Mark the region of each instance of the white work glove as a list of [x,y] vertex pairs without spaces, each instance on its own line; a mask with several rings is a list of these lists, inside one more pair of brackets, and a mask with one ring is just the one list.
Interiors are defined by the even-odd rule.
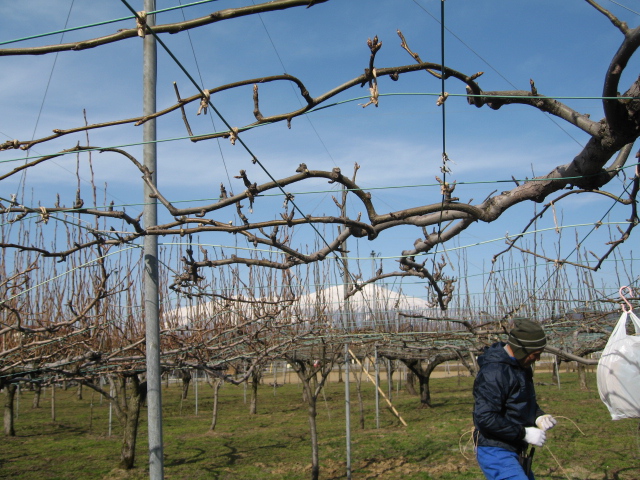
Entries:
[[538,417],[535,421],[536,426],[541,430],[546,431],[552,428],[556,425],[557,421],[552,415],[546,414]]
[[526,434],[524,440],[529,444],[539,447],[543,446],[546,440],[546,435],[544,430],[534,427],[525,427]]

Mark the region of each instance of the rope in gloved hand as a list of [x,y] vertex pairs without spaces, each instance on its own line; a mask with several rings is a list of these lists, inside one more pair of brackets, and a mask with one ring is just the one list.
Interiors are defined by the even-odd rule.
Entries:
[[[477,446],[475,443],[473,434],[475,427],[470,430],[464,432],[459,438],[459,451],[466,461],[471,459],[464,453],[471,447],[471,444],[474,451]],[[572,480],[557,458],[546,443],[543,446],[549,453],[563,473],[567,480]],[[572,423],[579,432],[584,436],[587,436],[573,420],[565,416],[555,416],[555,419],[565,419]],[[466,435],[470,435],[469,439],[463,444],[463,439]],[[532,451],[528,456],[532,457],[533,453]]]
[[[566,471],[562,466],[555,455],[553,453],[546,443],[544,446],[547,450],[558,466],[562,471],[565,477],[569,480],[571,480],[571,478]],[[567,420],[570,421],[583,436],[587,436],[586,435],[575,422],[571,419],[565,416],[555,416],[555,418],[562,418]]]

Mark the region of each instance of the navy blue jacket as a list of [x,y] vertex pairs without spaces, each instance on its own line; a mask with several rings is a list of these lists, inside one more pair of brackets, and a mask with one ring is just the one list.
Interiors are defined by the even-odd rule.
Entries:
[[506,343],[498,342],[489,347],[478,358],[479,371],[474,382],[473,392],[475,401],[473,416],[475,429],[474,436],[477,446],[492,446],[504,448],[518,453],[526,449],[527,444],[524,440],[526,427],[535,426],[535,419],[544,413],[537,404],[531,367],[523,368],[515,358],[509,356],[504,347]]

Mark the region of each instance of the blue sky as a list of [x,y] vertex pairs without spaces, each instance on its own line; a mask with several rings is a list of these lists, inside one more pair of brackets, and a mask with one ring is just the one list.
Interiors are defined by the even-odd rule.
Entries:
[[[528,106],[506,106],[497,111],[469,106],[463,97],[449,97],[444,116],[433,95],[441,90],[440,81],[423,72],[402,75],[397,83],[383,77],[379,83],[380,94],[408,94],[381,97],[379,107],[361,107],[365,97],[294,119],[290,130],[282,122],[243,133],[242,139],[274,178],[291,175],[302,161],[313,169],[340,168],[349,175],[357,161],[359,185],[371,191],[379,213],[441,201],[435,176],[440,176],[443,148],[452,162],[448,180],[460,183],[454,194],[464,201],[480,202],[493,191],[510,189],[513,184],[492,182],[543,175],[559,164],[569,163],[588,140],[584,133]],[[398,29],[424,61],[441,62],[440,0],[332,0],[324,4],[226,21],[162,38],[192,76],[209,88],[234,81],[286,72],[301,79],[314,97],[361,74],[370,60],[366,39],[377,35],[383,43],[375,64],[379,67],[411,64],[413,59],[399,46]],[[555,97],[599,97],[608,62],[622,41],[622,33],[584,0],[520,2],[511,0],[445,1],[445,65],[465,73],[486,72],[477,81],[484,90],[528,89],[532,78],[540,94]],[[0,96],[0,141],[45,136],[53,129],[82,126],[84,109],[90,124],[138,116],[141,112],[141,41],[133,39],[79,52],[22,57],[1,57]],[[158,144],[159,186],[172,201],[203,199],[212,204],[223,181],[228,190],[242,191],[242,183],[232,177],[244,168],[252,182],[264,183],[269,178],[239,145],[217,140],[195,143],[183,138]],[[32,1],[0,3],[0,42],[63,29],[66,22],[73,27],[131,15],[121,1]],[[604,228],[589,234],[594,221],[624,222],[630,210],[611,207],[611,201],[596,195],[579,195],[557,205],[555,217],[548,213],[539,223],[549,256],[559,244],[562,257],[571,251],[578,237],[596,254],[605,252],[608,235]],[[446,249],[464,245],[473,292],[479,292],[492,256],[504,248],[504,241],[485,242],[519,232],[532,216],[534,204],[518,205],[493,224],[474,224]],[[75,196],[76,157],[68,156],[35,168],[26,175],[26,203],[52,205],[59,191],[65,204],[71,205]],[[142,190],[139,172],[116,156],[95,153],[92,158],[97,186],[107,185],[107,200],[126,205],[129,213],[141,212]],[[409,227],[383,233],[375,242],[350,240],[351,256],[367,257],[372,250],[385,260],[385,271],[396,269],[396,257],[411,246],[422,230]],[[171,58],[159,47],[158,108],[175,103],[174,80],[185,98],[197,92]],[[298,206],[307,214],[338,214],[330,190],[336,186],[319,181],[293,186]],[[251,87],[212,96],[213,103],[231,125],[241,126],[253,121]],[[260,86],[261,109],[265,115],[296,109],[301,101],[289,84]],[[90,145],[103,147],[141,142],[142,128],[130,125],[90,131]],[[217,10],[251,4],[251,0],[213,2],[158,15],[157,24],[199,17]],[[133,26],[133,19],[64,34],[64,42],[92,38]],[[187,136],[178,112],[158,120],[158,139],[175,139]],[[31,155],[47,154],[88,142],[84,133],[65,137],[33,148]],[[196,116],[197,104],[186,109],[195,134],[223,129],[217,116]],[[632,1],[600,3],[632,27],[640,22]],[[595,120],[603,116],[599,99],[560,99]],[[251,219],[279,217],[282,198],[258,200]],[[13,169],[23,152],[0,151],[0,173]],[[4,46],[0,48],[60,43],[61,33]],[[627,68],[620,88],[625,89],[638,76],[640,61],[635,57]],[[612,267],[598,273],[596,279],[612,288],[620,287]],[[353,88],[328,103],[368,96],[368,88]],[[17,177],[0,183],[0,197],[7,198],[18,188]],[[234,245],[235,239],[226,235],[200,237],[202,243]],[[306,228],[296,233],[293,240],[303,246],[313,244],[313,232]],[[81,158],[84,198],[90,199],[86,156]],[[464,94],[464,85],[450,78],[444,88],[451,94]],[[404,290],[423,297],[424,287],[408,280]],[[620,258],[632,259],[633,238],[620,248]],[[622,181],[615,179],[607,189],[622,196]],[[588,225],[564,230],[561,238],[552,230],[557,225]],[[157,0],[158,10],[178,4],[178,0]],[[215,218],[234,221],[235,208]],[[132,146],[126,150],[141,159],[141,146]],[[348,204],[353,217],[362,207],[354,201]],[[141,0],[130,4],[141,11]],[[457,265],[448,275],[460,275]]]

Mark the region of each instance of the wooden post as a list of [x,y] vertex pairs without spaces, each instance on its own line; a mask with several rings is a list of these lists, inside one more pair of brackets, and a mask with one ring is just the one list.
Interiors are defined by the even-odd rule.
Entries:
[[[378,385],[377,389],[389,405],[393,412],[404,426],[407,426],[407,424],[398,412],[389,399]],[[361,363],[351,350],[349,352],[352,357],[358,364],[372,381],[375,382],[375,379],[373,379],[367,370],[363,367]]]

